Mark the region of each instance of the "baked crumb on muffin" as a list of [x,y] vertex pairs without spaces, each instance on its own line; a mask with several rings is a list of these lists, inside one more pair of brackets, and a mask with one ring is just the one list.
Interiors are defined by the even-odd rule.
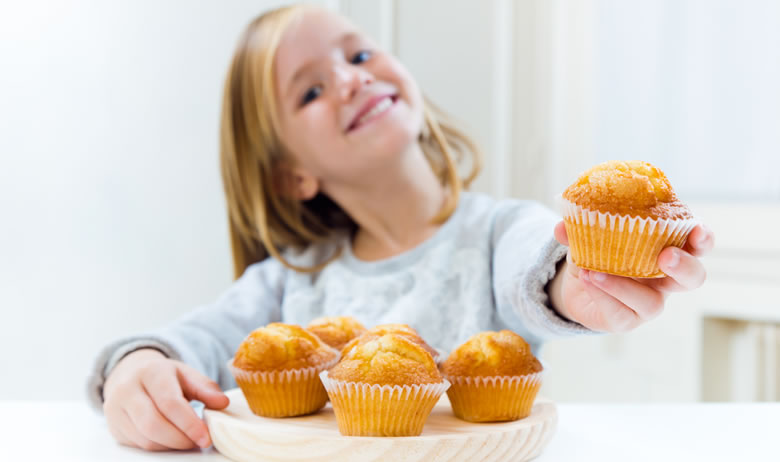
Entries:
[[522,337],[509,330],[503,330],[499,332],[488,331],[474,335],[452,352],[442,364],[442,372],[446,375],[473,376],[507,376],[531,374],[542,371],[542,365],[532,353],[528,344]]
[[592,167],[579,176],[576,181],[565,190],[562,196],[566,200],[590,210],[619,214],[666,219],[690,218],[692,215],[688,207],[679,200],[665,174],[658,168],[646,162],[635,160],[630,161],[610,161]]
[[259,328],[250,333],[240,345],[234,357],[233,366],[245,370],[269,371],[304,368],[332,362],[338,358],[339,352],[326,344],[317,336],[299,326],[281,323],[272,323]]
[[331,316],[327,317],[320,317],[313,320],[306,326],[307,330],[314,333],[324,342],[330,346],[339,350],[345,346],[348,342],[364,333],[366,329],[361,323],[354,318],[349,316]]
[[345,355],[356,345],[370,341],[388,334],[394,334],[402,336],[419,345],[435,359],[439,356],[435,348],[426,343],[416,330],[407,324],[393,323],[388,323],[375,326],[365,331],[364,333],[348,342],[341,350],[341,354]]
[[391,333],[376,337],[355,345],[343,356],[340,362],[329,371],[329,378],[336,380],[386,385],[406,385],[436,383],[442,382],[442,378],[432,357],[422,346],[406,337],[401,335]]

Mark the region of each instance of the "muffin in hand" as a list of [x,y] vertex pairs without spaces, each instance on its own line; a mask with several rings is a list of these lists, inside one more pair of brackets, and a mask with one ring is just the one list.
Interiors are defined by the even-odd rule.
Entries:
[[449,384],[440,374],[430,354],[418,344],[398,334],[387,334],[354,346],[334,368],[320,373],[320,377],[330,398],[341,434],[348,436],[415,436],[421,433],[425,422],[433,407]]
[[628,277],[652,278],[664,276],[657,263],[658,256],[665,247],[671,246],[682,247],[696,223],[688,207],[679,200],[664,173],[659,169],[648,163],[640,161],[610,161],[596,166],[586,171],[562,193],[563,217],[569,241],[571,257],[574,264],[581,268]]
[[497,332],[482,332],[471,337],[449,355],[442,365],[442,374],[452,384],[447,391],[455,417],[471,422],[486,422],[519,420],[530,415],[535,398],[541,385],[542,365],[531,352],[529,346],[522,337],[508,330]]
[[366,330],[364,326],[354,318],[349,316],[334,316],[332,317],[320,317],[313,320],[307,325],[306,329],[314,333],[327,344],[332,347],[340,350],[351,340],[363,334]]
[[324,406],[327,400],[327,395],[318,377],[319,372],[333,366],[339,359],[338,351],[330,347],[316,336],[299,326],[280,323],[271,323],[250,333],[240,345],[234,357],[228,365],[244,395],[252,412],[260,416],[269,417],[285,417],[303,415],[315,412]]

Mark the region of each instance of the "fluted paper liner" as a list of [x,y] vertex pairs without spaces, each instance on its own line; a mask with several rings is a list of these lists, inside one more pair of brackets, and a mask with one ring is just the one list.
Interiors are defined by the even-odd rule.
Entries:
[[319,372],[331,368],[338,362],[338,358],[321,366],[277,371],[250,371],[234,367],[232,358],[227,364],[242,391],[252,412],[262,417],[288,417],[309,414],[321,409],[327,402],[327,394],[318,376]]
[[519,420],[531,414],[532,406],[541,386],[542,372],[519,376],[489,376],[485,377],[459,376],[445,376],[452,383],[447,392],[455,417],[471,422],[490,422]]
[[562,212],[569,241],[570,253],[574,264],[584,269],[630,277],[651,278],[664,276],[657,263],[658,256],[663,249],[670,246],[683,247],[689,234],[697,223],[696,219],[655,219],[593,211],[561,198]]
[[447,381],[435,384],[395,385],[382,385],[342,381],[328,378],[327,370],[320,373],[320,378],[330,398],[341,434],[347,436],[416,436],[421,434],[426,419],[441,396],[451,384]]

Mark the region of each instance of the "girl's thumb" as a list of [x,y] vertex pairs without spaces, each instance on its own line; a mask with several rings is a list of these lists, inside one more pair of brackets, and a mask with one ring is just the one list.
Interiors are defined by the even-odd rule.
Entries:
[[180,365],[178,369],[179,379],[185,398],[189,400],[195,400],[203,402],[206,407],[210,409],[223,409],[229,405],[229,399],[221,390],[218,384],[198,371],[186,365]]

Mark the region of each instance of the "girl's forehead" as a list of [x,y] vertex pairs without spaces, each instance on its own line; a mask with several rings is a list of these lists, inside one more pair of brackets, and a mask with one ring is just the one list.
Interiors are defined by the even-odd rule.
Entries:
[[346,36],[354,35],[362,36],[359,30],[345,18],[337,14],[324,9],[317,8],[304,12],[297,18],[289,24],[283,34],[276,53],[275,64],[279,78],[282,83],[291,79],[297,68],[308,61],[327,54]]

